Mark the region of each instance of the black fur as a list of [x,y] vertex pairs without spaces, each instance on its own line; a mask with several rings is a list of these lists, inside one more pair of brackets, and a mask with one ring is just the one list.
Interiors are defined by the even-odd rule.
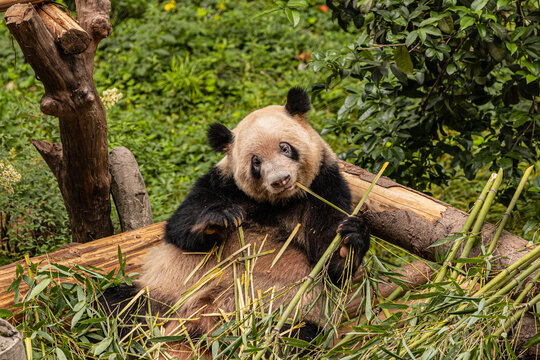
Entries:
[[[232,178],[225,178],[221,176],[217,168],[213,167],[207,174],[199,178],[183,202],[168,221],[166,227],[165,240],[187,251],[209,251],[214,244],[224,239],[230,229],[234,227],[235,223],[242,222],[245,216],[245,211],[241,205],[248,197],[239,190]],[[207,228],[214,230],[213,234],[204,234]]]
[[209,145],[217,152],[224,152],[227,148],[233,141],[234,137],[232,132],[226,127],[222,124],[218,123],[212,123],[209,127],[207,131],[207,137]]
[[[282,224],[291,224],[302,223],[303,238],[307,241],[296,244],[305,251],[311,264],[315,264],[326,250],[328,246],[335,236],[339,225],[343,222],[341,233],[355,249],[355,267],[359,266],[363,257],[369,246],[369,231],[365,222],[358,218],[348,218],[342,213],[329,207],[319,200],[311,196],[300,198],[290,199],[286,202],[277,204],[260,203],[250,198],[237,187],[232,177],[223,177],[219,169],[215,167],[198,180],[184,201],[169,220],[166,227],[166,240],[187,251],[207,251],[216,243],[223,240],[234,227],[234,220],[242,220],[245,230],[252,226],[269,226],[277,228],[275,236],[286,240],[293,228],[287,228]],[[351,199],[349,189],[340,174],[337,164],[330,166],[324,165],[310,187],[313,191],[346,211],[351,208]],[[329,264],[328,273],[332,281],[339,283],[346,262],[336,252]],[[204,233],[205,223],[215,231],[209,235]],[[291,221],[291,217],[297,217],[296,221]],[[222,221],[227,219],[227,225]],[[195,227],[199,231],[192,231]]]
[[301,115],[306,113],[311,109],[310,98],[308,93],[303,89],[299,87],[294,87],[289,90],[287,97],[287,102],[285,106],[285,110],[292,116],[299,114]]
[[[132,298],[137,294],[138,290],[134,285],[121,284],[107,289],[99,299],[99,306],[104,313],[110,315],[118,319],[119,334],[122,337],[132,330],[132,324],[136,321],[136,317],[140,315],[144,315],[144,311],[146,302],[146,297],[139,297],[138,301],[135,301],[128,309],[124,309]],[[123,314],[119,315],[120,311]]]

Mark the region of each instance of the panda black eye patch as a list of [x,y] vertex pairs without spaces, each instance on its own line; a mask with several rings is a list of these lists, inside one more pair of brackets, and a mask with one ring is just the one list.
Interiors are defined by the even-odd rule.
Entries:
[[298,161],[299,158],[297,150],[287,142],[281,142],[279,145],[280,151],[282,154],[296,161]]
[[255,155],[253,155],[251,161],[251,173],[254,178],[260,178],[261,174],[261,160]]

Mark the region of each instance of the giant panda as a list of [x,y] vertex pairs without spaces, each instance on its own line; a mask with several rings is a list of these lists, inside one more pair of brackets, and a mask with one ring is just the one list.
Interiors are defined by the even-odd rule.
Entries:
[[[337,157],[329,146],[307,122],[306,114],[310,108],[309,94],[300,88],[293,88],[288,92],[286,106],[273,105],[251,112],[232,131],[218,122],[210,125],[207,134],[209,145],[216,151],[224,154],[223,158],[195,183],[183,202],[166,223],[164,243],[149,251],[140,276],[135,283],[134,291],[147,287],[154,314],[165,314],[172,306],[174,316],[184,320],[196,313],[199,320],[184,322],[188,333],[194,338],[213,333],[217,325],[219,312],[232,313],[235,309],[233,266],[227,267],[217,276],[199,286],[200,277],[207,276],[219,262],[233,255],[240,257],[239,225],[243,233],[243,238],[252,255],[256,250],[269,254],[255,258],[251,274],[253,287],[263,293],[270,289],[293,289],[280,294],[273,303],[274,309],[289,303],[298,288],[293,287],[306,278],[337,233],[340,233],[346,246],[353,249],[353,271],[360,265],[370,243],[368,226],[362,217],[346,215],[332,208],[296,186],[298,182],[347,212],[351,209],[351,196],[347,185],[339,171]],[[318,284],[301,301],[300,309],[304,325],[296,335],[309,341],[321,327],[322,307],[320,300],[324,285]],[[341,282],[346,262],[338,250],[328,263],[326,275],[335,283]],[[274,267],[270,264],[298,223],[299,230]],[[179,322],[171,321],[165,325],[167,334],[178,331]]]

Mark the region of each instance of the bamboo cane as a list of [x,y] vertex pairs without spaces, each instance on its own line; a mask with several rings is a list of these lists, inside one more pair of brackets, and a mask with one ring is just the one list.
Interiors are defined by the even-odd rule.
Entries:
[[[474,245],[474,243],[481,231],[483,224],[493,201],[496,193],[502,182],[503,177],[503,173],[502,169],[499,169],[497,176],[494,181],[492,186],[486,198],[474,225],[471,233],[469,236],[460,256],[462,258],[466,258],[469,254]],[[458,271],[463,265],[463,263],[457,263],[451,275],[452,278],[457,278]]]
[[[474,221],[484,202],[484,200],[496,177],[496,173],[493,173],[484,187],[480,195],[476,201],[466,221],[461,230],[463,234],[467,233],[471,227]],[[441,282],[444,278],[446,274],[447,270],[451,263],[455,258],[460,247],[464,239],[460,239],[455,241],[449,253],[437,275],[434,281],[436,283]]]
[[[266,350],[265,349],[272,343],[294,309],[295,309],[301,298],[313,282],[315,278],[320,272],[325,264],[341,243],[341,237],[338,233],[308,276],[306,278],[298,292],[295,295],[281,316],[273,330],[261,347],[263,349],[258,352],[254,358],[254,360],[258,360],[262,357]],[[369,187],[352,213],[352,215],[358,214],[367,197],[389,163],[387,161],[381,169]]]

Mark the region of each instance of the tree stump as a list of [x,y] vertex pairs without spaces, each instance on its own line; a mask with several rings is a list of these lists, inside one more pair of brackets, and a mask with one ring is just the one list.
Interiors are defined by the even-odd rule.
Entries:
[[108,0],[77,1],[77,17],[79,25],[90,37],[89,43],[81,54],[66,54],[58,44],[32,4],[17,4],[10,7],[5,14],[7,27],[18,43],[26,59],[44,85],[45,93],[41,100],[41,110],[46,114],[58,117],[62,144],[34,140],[33,144],[45,160],[57,179],[69,218],[73,241],[78,242],[85,242],[111,235],[113,231],[112,223],[110,219],[110,184],[106,114],[93,80],[94,57],[99,41],[109,35],[111,31],[109,16],[110,4]]
[[2,319],[0,319],[0,360],[26,360],[26,357],[21,335],[13,325]]
[[150,201],[140,169],[134,156],[126,147],[120,146],[111,150],[109,158],[110,168],[110,173],[112,178],[111,191],[118,214],[123,232],[132,230],[153,224],[153,220]]

